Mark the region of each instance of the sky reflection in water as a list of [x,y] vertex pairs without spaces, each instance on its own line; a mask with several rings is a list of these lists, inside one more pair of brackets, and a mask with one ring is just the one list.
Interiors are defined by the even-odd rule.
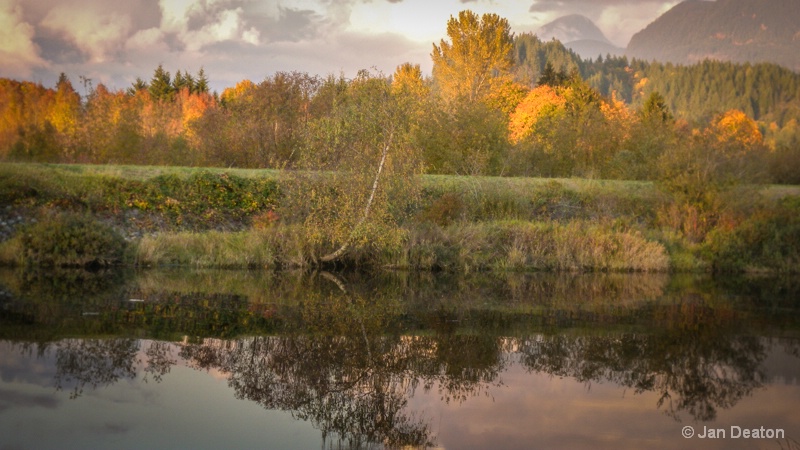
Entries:
[[[0,301],[0,443],[3,448],[319,448],[395,446],[412,444],[454,448],[799,448],[800,420],[795,413],[800,395],[795,285],[768,290],[775,282],[711,283],[706,280],[645,280],[636,276],[587,277],[540,276],[473,284],[436,280],[383,280],[381,291],[362,280],[346,280],[347,291],[307,274],[294,281],[274,278],[247,280],[251,288],[268,286],[273,297],[257,299],[228,287],[212,293],[194,280],[194,293],[182,287],[177,276],[160,274],[117,278],[115,283],[78,281],[81,286],[101,286],[72,301],[51,293],[72,293],[69,281],[50,287],[5,275]],[[783,428],[785,440],[683,439],[680,432],[685,425],[728,429],[733,426]],[[218,275],[205,274],[211,285],[221,286]]]

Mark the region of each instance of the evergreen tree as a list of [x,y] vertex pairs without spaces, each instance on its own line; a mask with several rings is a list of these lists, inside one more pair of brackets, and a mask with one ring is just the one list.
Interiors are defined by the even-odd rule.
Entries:
[[164,100],[168,101],[173,98],[175,91],[171,81],[170,73],[164,70],[162,65],[160,63],[155,71],[148,88],[152,97],[157,100]]
[[145,90],[149,90],[148,84],[144,80],[139,77],[137,77],[135,81],[132,83],[131,87],[128,88],[126,92],[128,95],[133,96],[140,91]]
[[172,87],[175,92],[180,92],[182,89],[190,87],[188,81],[180,70],[178,70],[175,75],[172,81]]
[[658,92],[654,90],[650,95],[645,102],[641,112],[642,120],[648,122],[655,121],[663,123],[667,123],[672,121],[673,117],[667,105],[663,96]]
[[208,79],[205,73],[204,68],[201,67],[194,82],[193,89],[193,93],[208,93],[209,91]]
[[539,86],[545,85],[553,87],[564,86],[570,78],[570,76],[562,70],[556,72],[550,60],[548,61],[537,83]]

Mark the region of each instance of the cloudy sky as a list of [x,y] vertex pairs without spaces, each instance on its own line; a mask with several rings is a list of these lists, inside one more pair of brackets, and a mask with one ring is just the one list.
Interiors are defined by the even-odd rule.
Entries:
[[591,18],[614,44],[624,48],[631,36],[678,2],[671,0],[196,0],[0,0],[0,77],[30,80],[53,86],[60,72],[66,73],[78,89],[81,76],[115,89],[126,88],[137,76],[147,80],[159,64],[172,73],[185,70],[195,73],[203,66],[213,89],[220,91],[245,78],[257,82],[277,71],[301,71],[321,75],[342,73],[350,77],[362,68],[374,68],[390,74],[402,62],[419,63],[426,73],[430,73],[432,44],[446,37],[446,21],[465,8],[480,14],[492,12],[508,19],[515,33],[534,32],[541,26],[563,15],[579,13]]

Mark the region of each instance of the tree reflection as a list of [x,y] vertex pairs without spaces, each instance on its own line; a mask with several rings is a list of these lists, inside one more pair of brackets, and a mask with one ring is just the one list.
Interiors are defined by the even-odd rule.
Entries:
[[580,382],[611,381],[625,387],[634,388],[637,393],[652,391],[661,394],[657,406],[676,419],[683,411],[698,421],[709,421],[715,419],[718,408],[729,408],[764,384],[764,374],[761,366],[767,355],[767,346],[762,338],[734,333],[735,322],[727,311],[715,309],[697,303],[697,299],[691,296],[670,307],[663,308],[672,320],[671,326],[640,334],[628,333],[611,336],[580,336],[556,335],[524,340],[520,347],[523,364],[533,371],[574,378]]
[[139,342],[134,339],[69,339],[55,343],[56,367],[55,383],[58,390],[62,389],[68,385],[74,385],[69,398],[75,398],[81,395],[85,386],[89,386],[93,388],[114,384],[122,379],[133,379],[137,376],[136,363],[136,355],[139,349]]
[[196,368],[221,370],[227,374],[237,397],[257,402],[266,408],[291,411],[296,418],[308,420],[339,444],[354,448],[377,443],[390,447],[432,445],[431,430],[425,419],[406,411],[407,401],[417,387],[429,389],[438,384],[444,400],[465,399],[495,380],[504,365],[497,339],[446,334],[425,338],[405,336],[393,331],[394,304],[390,301],[370,301],[365,297],[350,293],[345,295],[335,294],[306,299],[298,313],[307,331],[274,337],[258,337],[229,341],[209,339],[200,344],[187,344],[180,352]]
[[[390,447],[431,445],[434,438],[427,418],[408,411],[409,399],[417,392],[436,390],[443,402],[463,402],[502,383],[503,372],[514,363],[535,372],[573,378],[580,382],[607,381],[642,392],[658,393],[658,407],[676,419],[686,414],[701,422],[714,419],[719,409],[731,407],[765,383],[761,367],[772,344],[740,328],[747,322],[761,327],[757,335],[771,335],[773,323],[791,325],[796,299],[775,295],[766,314],[756,301],[738,297],[735,302],[711,288],[695,289],[657,278],[613,275],[599,277],[535,276],[501,280],[502,287],[470,281],[458,286],[445,283],[425,291],[411,274],[387,282],[357,283],[317,278],[270,279],[259,303],[244,295],[207,292],[191,283],[180,290],[161,288],[156,282],[106,296],[102,288],[86,302],[76,287],[67,294],[47,299],[61,285],[28,283],[6,290],[0,301],[0,337],[39,342],[39,355],[47,348],[55,357],[57,387],[79,397],[85,388],[95,388],[138,377],[159,382],[178,363],[225,374],[236,396],[272,409],[282,409],[319,427],[329,446],[362,447],[378,444]],[[94,339],[97,335],[156,337],[166,341],[145,341],[124,337]],[[787,355],[798,356],[797,343],[785,349]],[[68,286],[76,286],[89,279],[82,275]],[[59,339],[63,336],[87,335],[89,339]]]

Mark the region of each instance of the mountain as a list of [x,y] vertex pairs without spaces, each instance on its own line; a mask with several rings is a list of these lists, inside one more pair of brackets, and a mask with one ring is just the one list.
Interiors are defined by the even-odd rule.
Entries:
[[782,65],[795,71],[800,71],[800,5],[797,0],[720,0],[714,1],[688,0],[678,4],[632,37],[626,52],[627,56],[643,59],[686,64],[691,64],[707,59],[737,62],[770,62]]
[[608,40],[600,29],[589,19],[582,15],[574,14],[561,17],[541,27],[536,33],[539,39],[546,42],[552,39],[558,40],[566,47],[574,51],[585,59],[593,59],[600,55],[604,56],[608,54],[615,55],[624,55],[624,50],[615,46]]

